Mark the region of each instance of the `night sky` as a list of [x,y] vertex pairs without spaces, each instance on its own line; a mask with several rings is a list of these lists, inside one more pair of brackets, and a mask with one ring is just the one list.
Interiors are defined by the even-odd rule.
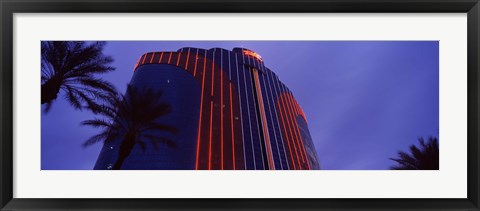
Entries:
[[[113,41],[107,43],[104,53],[115,58],[112,66],[116,67],[116,71],[99,76],[111,82],[123,93],[132,76],[135,63],[143,53],[154,51],[175,51],[183,47],[211,48],[218,47],[231,50],[235,47],[242,47],[250,49],[261,55],[266,66],[275,72],[283,83],[290,89],[307,116],[309,127],[319,158],[322,170],[378,170],[387,169],[395,163],[388,158],[396,156],[398,150],[408,150],[409,145],[418,143],[418,137],[439,136],[439,43],[435,41],[218,41],[173,41],[169,42],[149,41]],[[80,125],[81,120],[92,119],[93,114],[88,111],[76,111],[70,106],[61,93],[48,113],[42,112],[41,123],[41,162],[43,170],[84,170],[92,169],[102,147],[102,143],[86,148],[81,147],[83,142],[100,130]]]

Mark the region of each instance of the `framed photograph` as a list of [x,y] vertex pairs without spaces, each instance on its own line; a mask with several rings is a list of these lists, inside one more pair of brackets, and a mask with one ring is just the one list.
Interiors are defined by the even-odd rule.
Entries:
[[350,0],[332,2],[319,0],[305,1],[262,0],[253,2],[212,0],[158,1],[137,2],[128,0],[96,1],[0,1],[1,13],[1,129],[0,210],[45,210],[62,209],[97,210],[187,210],[355,210],[359,209],[412,210],[479,210],[478,162],[479,18],[480,7],[477,0],[388,1]]

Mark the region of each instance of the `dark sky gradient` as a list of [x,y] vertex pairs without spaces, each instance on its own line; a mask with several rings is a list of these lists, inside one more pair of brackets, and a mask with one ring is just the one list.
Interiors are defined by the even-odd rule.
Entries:
[[[333,170],[354,170],[387,169],[395,163],[388,158],[396,156],[397,150],[407,150],[409,145],[416,143],[418,137],[438,136],[439,124],[439,44],[435,41],[247,41],[209,41],[135,42],[114,41],[107,44],[104,53],[113,57],[116,71],[101,76],[114,84],[123,93],[133,73],[133,68],[137,60],[143,53],[153,51],[175,51],[182,47],[214,48],[219,47],[230,50],[235,47],[245,47],[258,53],[263,57],[266,66],[273,70],[291,90],[307,116],[309,127],[320,161],[322,169]],[[42,169],[92,169],[100,150],[102,143],[84,149],[81,144],[99,130],[80,126],[81,121],[92,118],[92,114],[87,111],[75,111],[62,97],[54,102],[50,113],[42,113],[42,152]]]

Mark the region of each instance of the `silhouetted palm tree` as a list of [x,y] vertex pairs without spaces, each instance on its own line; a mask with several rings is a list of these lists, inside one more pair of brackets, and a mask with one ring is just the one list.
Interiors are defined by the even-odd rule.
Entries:
[[399,164],[390,168],[393,170],[439,170],[439,148],[438,141],[436,137],[429,137],[428,141],[426,144],[423,138],[419,138],[420,147],[413,145],[409,146],[410,154],[400,151],[398,153],[399,158],[389,158],[394,161],[395,161]]
[[144,152],[146,149],[146,141],[151,142],[156,150],[159,143],[163,143],[170,147],[176,147],[175,142],[167,138],[159,136],[158,133],[163,131],[175,134],[179,131],[177,128],[167,125],[158,123],[159,118],[171,112],[171,107],[167,104],[159,102],[160,97],[163,93],[149,89],[139,89],[129,85],[125,95],[117,96],[112,96],[109,103],[100,107],[98,114],[104,117],[84,121],[80,124],[104,129],[100,133],[92,137],[85,142],[84,147],[102,141],[108,143],[115,141],[121,140],[120,147],[118,153],[118,158],[113,167],[116,171],[121,168],[124,161],[130,154],[134,146],[138,144]]
[[109,95],[116,92],[115,87],[108,82],[98,78],[94,77],[94,74],[103,73],[107,73],[116,69],[108,65],[114,61],[111,57],[103,55],[102,52],[106,42],[93,42],[89,44],[85,42],[63,41],[41,41],[41,51],[42,55],[41,62],[41,69],[42,73],[41,80],[41,104],[46,104],[45,111],[48,111],[53,101],[57,99],[59,92],[63,91],[65,98],[69,101],[71,105],[77,109],[82,109],[82,107],[86,107],[95,111],[98,106],[97,100],[107,99]]

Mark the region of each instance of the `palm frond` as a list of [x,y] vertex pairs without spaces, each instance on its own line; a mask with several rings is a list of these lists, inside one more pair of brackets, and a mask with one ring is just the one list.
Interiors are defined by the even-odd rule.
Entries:
[[[114,61],[111,57],[107,56],[102,53],[104,47],[106,43],[102,42],[59,41],[41,41],[41,47],[42,97],[42,104],[55,100],[59,91],[64,91],[64,97],[76,109],[88,108],[93,110],[94,112],[98,112],[98,104],[94,101],[108,101],[109,93],[116,93],[116,89],[113,85],[106,81],[96,78],[94,74],[100,74],[112,71],[116,68],[109,65]],[[43,89],[43,84],[49,83],[49,89]],[[76,87],[71,83],[77,83],[81,87]]]
[[67,89],[65,97],[70,104],[75,108],[81,110],[82,108],[82,106],[80,100],[78,98],[76,90],[75,90],[72,88],[67,86],[68,87],[65,87],[66,91]]
[[[144,153],[147,149],[147,143],[151,143],[155,149],[159,149],[160,145],[164,145],[170,148],[174,148],[178,145],[174,140],[162,136],[160,132],[165,132],[173,134],[178,134],[178,128],[166,124],[160,123],[162,117],[171,112],[170,105],[160,102],[161,92],[150,89],[142,89],[129,85],[124,95],[109,94],[108,100],[104,100],[104,104],[96,105],[93,111],[104,119],[99,118],[83,121],[81,125],[85,125],[105,129],[102,133],[92,137],[86,142],[86,146],[103,140],[107,143],[114,141],[119,141],[121,147],[125,144],[132,146],[132,142],[140,147]],[[71,80],[67,86],[87,91],[81,92],[76,92],[80,99],[88,102],[89,97],[84,93],[91,93],[93,97],[97,94],[85,87],[80,88]],[[119,155],[128,156],[133,148],[120,148],[124,149],[119,151]],[[103,88],[96,85],[88,86],[87,87]],[[121,158],[116,162],[124,163]]]
[[97,118],[95,119],[82,121],[81,124],[82,125],[91,126],[95,128],[100,128],[102,127],[107,128],[112,127],[112,123],[107,120],[101,119],[97,119]]
[[100,133],[91,137],[86,141],[84,142],[83,147],[86,147],[96,143],[105,141],[107,138],[109,134],[107,133],[110,131],[106,130],[105,130]]
[[391,169],[400,170],[439,170],[439,156],[438,139],[430,136],[427,143],[423,138],[418,138],[419,146],[413,145],[409,146],[410,154],[402,151],[398,152],[398,158],[389,158],[394,161],[398,164],[391,167]]

